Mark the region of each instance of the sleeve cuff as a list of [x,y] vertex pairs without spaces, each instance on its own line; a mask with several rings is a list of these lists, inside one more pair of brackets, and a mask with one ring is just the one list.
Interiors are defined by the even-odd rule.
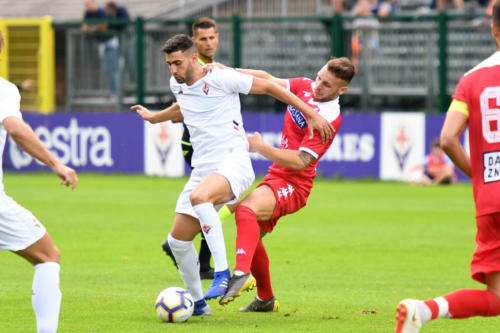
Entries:
[[306,147],[300,147],[299,150],[307,153],[314,157],[316,159],[318,158],[318,154],[312,150]]

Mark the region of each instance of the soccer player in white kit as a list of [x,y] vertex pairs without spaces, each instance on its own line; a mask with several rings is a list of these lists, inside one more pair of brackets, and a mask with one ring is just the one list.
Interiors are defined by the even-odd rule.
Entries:
[[[54,155],[49,152],[29,126],[22,119],[20,108],[20,95],[16,85],[0,77],[0,251],[9,250],[19,255],[35,266],[35,271],[33,280],[32,303],[36,317],[38,333],[52,333],[57,331],[61,299],[61,293],[59,288],[60,254],[43,225],[27,210],[17,203],[5,193],[2,180],[3,176],[1,156],[2,156],[6,140],[7,134],[25,151],[51,168],[54,173],[60,178],[62,184],[74,189],[78,181],[75,171],[59,162]],[[0,31],[0,54],[3,47],[3,38]]]
[[[309,118],[310,136],[316,128],[326,141],[332,137],[333,127],[309,106],[287,90],[270,81],[257,78],[228,69],[214,68],[206,73],[197,60],[198,55],[195,50],[193,42],[187,35],[176,35],[168,40],[163,47],[167,63],[172,74],[170,85],[178,103],[160,112],[158,116],[161,120],[184,121],[190,132],[194,153],[192,159],[193,171],[178,199],[173,226],[168,236],[168,241],[178,264],[179,270],[186,286],[192,294],[195,301],[194,315],[210,314],[210,309],[205,300],[219,297],[225,293],[230,275],[221,223],[216,210],[218,206],[228,203],[234,203],[242,193],[248,189],[254,179],[254,175],[248,150],[248,143],[244,129],[240,109],[239,93],[267,94],[295,107],[301,111]],[[204,296],[197,264],[198,259],[192,240],[200,229],[200,224],[214,259],[215,273],[213,282]],[[151,114],[146,108],[136,105],[132,107],[144,120],[150,118]]]

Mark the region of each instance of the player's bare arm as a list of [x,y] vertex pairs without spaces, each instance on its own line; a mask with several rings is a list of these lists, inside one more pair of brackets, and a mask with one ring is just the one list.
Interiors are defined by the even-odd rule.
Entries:
[[[247,69],[235,68],[236,71],[253,76],[254,77],[262,79],[270,80],[281,86],[285,88],[286,86],[286,80],[284,79],[277,78],[266,72],[262,70]],[[219,63],[212,63],[204,66],[203,67],[205,72],[209,72],[212,68],[227,69],[231,69],[231,67],[229,67],[223,64]]]
[[286,88],[286,80],[284,79],[277,78],[273,76],[267,72],[262,70],[246,69],[242,69],[238,68],[237,71],[245,74],[252,75],[252,76],[257,78],[269,80],[275,83],[284,88]]
[[460,137],[464,131],[467,123],[467,116],[463,113],[450,110],[447,114],[441,133],[440,142],[443,149],[460,170],[469,177],[471,177],[471,166],[470,159],[460,141]]
[[178,103],[173,103],[171,106],[165,109],[158,112],[151,112],[146,108],[140,105],[135,105],[130,108],[135,111],[136,111],[139,116],[144,120],[149,122],[153,124],[169,120],[173,122],[182,122],[184,119],[180,110]]
[[260,133],[256,132],[248,135],[249,146],[250,152],[256,152],[277,164],[295,171],[303,171],[313,163],[316,159],[315,157],[307,153],[306,152],[288,149],[280,149],[267,144],[263,141]]
[[308,119],[308,126],[309,138],[312,138],[316,129],[319,132],[323,142],[326,142],[331,140],[335,131],[332,125],[327,120],[322,117],[308,105],[299,98],[281,86],[272,81],[258,78],[254,78],[250,93],[255,94],[267,94],[279,100],[296,108],[305,114]]
[[72,169],[59,162],[53,154],[49,152],[33,131],[30,126],[21,119],[17,117],[6,117],[3,122],[3,126],[7,132],[12,138],[23,150],[43,163],[52,169],[55,174],[62,179],[60,183],[73,189],[75,188],[78,182],[78,178],[76,172]]

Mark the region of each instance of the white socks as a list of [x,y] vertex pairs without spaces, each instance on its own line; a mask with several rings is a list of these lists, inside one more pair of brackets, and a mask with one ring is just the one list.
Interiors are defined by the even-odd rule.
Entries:
[[430,321],[431,319],[431,311],[428,306],[423,302],[425,301],[418,300],[416,311],[417,311],[420,318],[421,322],[423,325]]
[[[449,312],[449,308],[448,301],[443,297],[438,297],[433,299],[436,304],[437,304],[438,308],[438,314],[436,318],[449,318],[452,316]],[[426,305],[424,301],[418,301],[417,310],[421,320],[422,324],[425,324],[431,320],[432,316],[431,309]]]
[[215,209],[213,204],[209,203],[203,203],[193,206],[193,208],[199,218],[200,224],[211,253],[214,259],[214,270],[217,272],[226,270],[228,267],[225,244],[221,222],[217,212]]
[[55,333],[57,330],[62,295],[59,286],[60,265],[55,262],[46,262],[34,266],[35,270],[32,288],[33,293],[32,298],[32,303],[36,317],[37,323],[37,333]]
[[201,281],[199,273],[199,266],[198,257],[192,241],[183,241],[175,239],[169,233],[168,238],[168,243],[174,255],[182,278],[187,289],[190,291],[194,301],[200,300],[204,298]]

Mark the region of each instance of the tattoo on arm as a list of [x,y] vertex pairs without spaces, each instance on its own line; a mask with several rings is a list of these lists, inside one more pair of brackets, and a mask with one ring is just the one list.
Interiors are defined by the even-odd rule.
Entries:
[[310,154],[303,151],[300,151],[299,154],[300,159],[301,159],[305,166],[306,167],[310,166],[316,159],[315,157]]

